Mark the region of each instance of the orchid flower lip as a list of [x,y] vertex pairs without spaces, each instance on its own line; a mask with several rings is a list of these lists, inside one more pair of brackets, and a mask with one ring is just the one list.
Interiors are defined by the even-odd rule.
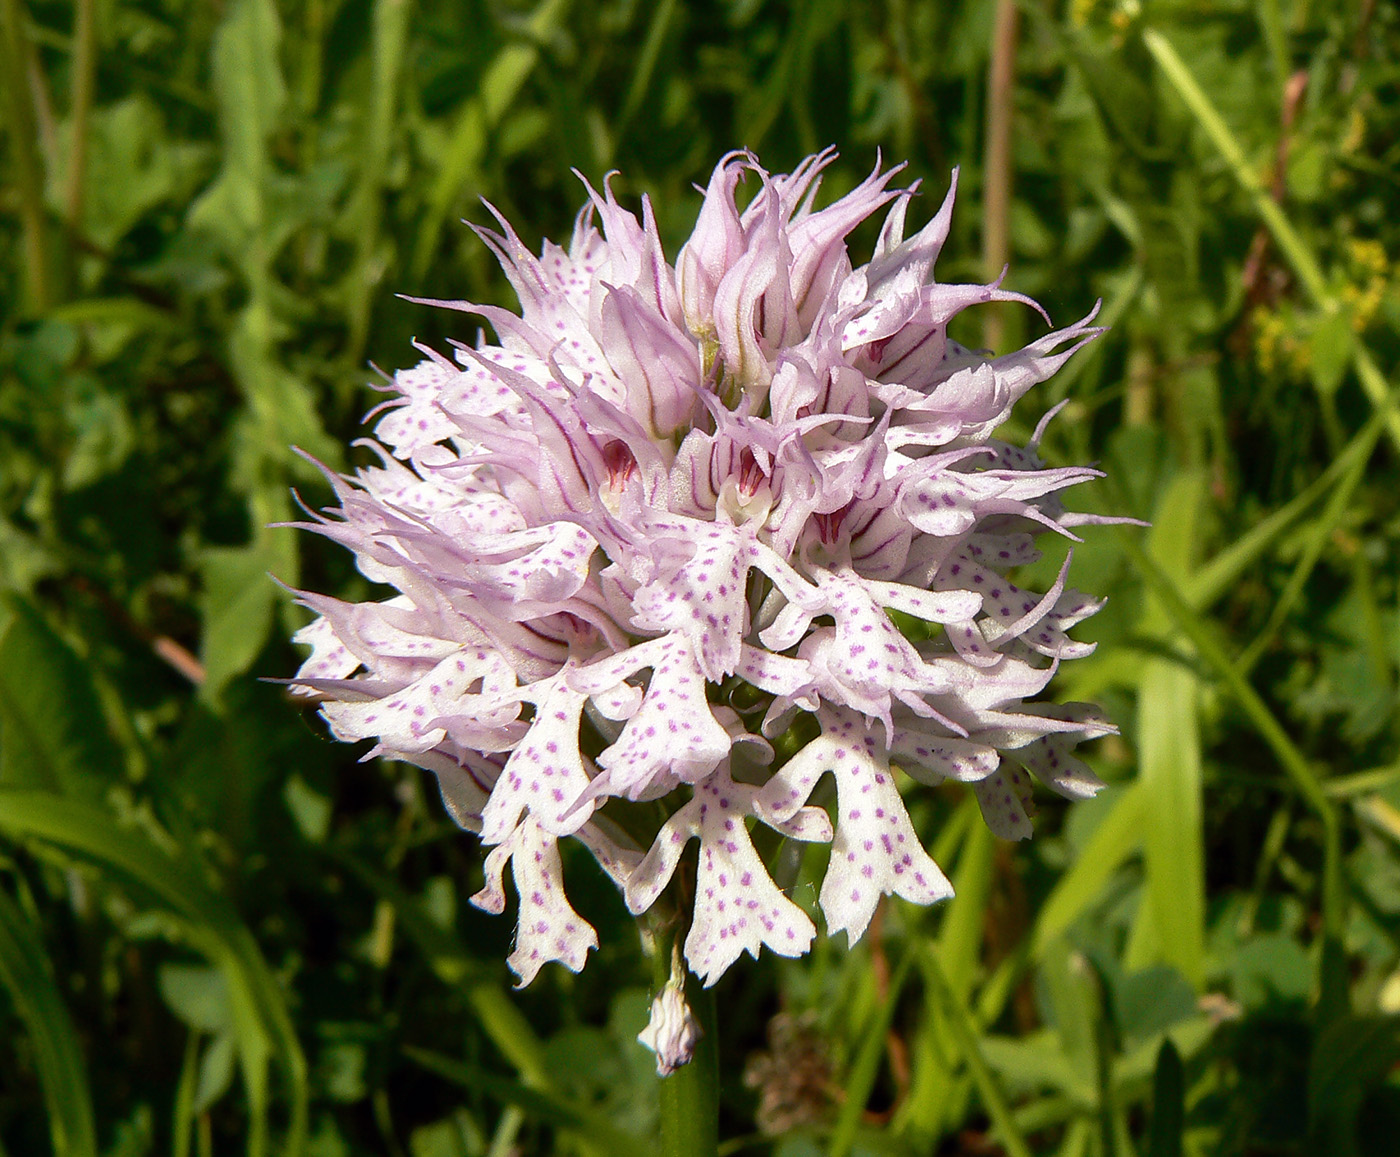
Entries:
[[[290,524],[340,542],[389,597],[360,603],[292,590],[317,617],[294,637],[311,650],[290,686],[315,701],[334,735],[435,774],[450,814],[490,848],[478,908],[505,911],[507,867],[520,900],[512,967],[525,984],[550,960],[581,969],[598,936],[567,900],[560,840],[582,842],[638,914],[690,895],[683,952],[691,971],[711,985],[745,954],[802,955],[818,931],[810,915],[777,886],[750,833],[758,825],[833,848],[816,899],[827,928],[858,940],[885,894],[927,905],[952,893],[904,805],[904,793],[951,779],[968,786],[993,832],[1011,839],[1031,834],[1031,776],[1071,800],[1099,785],[1073,746],[1113,730],[1094,707],[1042,699],[1059,664],[1093,650],[1067,633],[1102,604],[1069,588],[1069,557],[1047,589],[1021,589],[1014,578],[1038,558],[1037,535],[1121,520],[1066,511],[1059,495],[1100,472],[1042,462],[1041,439],[1063,402],[1041,417],[1025,447],[993,437],[1018,403],[1103,330],[1088,316],[1004,355],[962,349],[946,335],[952,317],[985,301],[1036,302],[1007,288],[937,282],[933,269],[950,234],[958,171],[932,220],[906,239],[905,224],[919,181],[900,189],[881,161],[845,195],[819,204],[836,150],[824,149],[787,174],[770,174],[747,149],[726,154],[703,187],[695,231],[669,261],[648,198],[639,217],[617,201],[612,173],[586,191],[569,243],[529,251],[501,212],[487,204],[496,226],[473,226],[518,293],[520,310],[401,294],[415,304],[477,315],[495,332],[443,353],[414,341],[422,361],[395,374],[369,415],[375,461],[341,477],[314,460],[340,504]],[[654,1011],[650,1042],[664,1063],[683,1063],[689,1029],[675,1001]],[[873,259],[857,265],[846,239],[863,220],[884,213]],[[818,789],[831,775],[835,805]]]

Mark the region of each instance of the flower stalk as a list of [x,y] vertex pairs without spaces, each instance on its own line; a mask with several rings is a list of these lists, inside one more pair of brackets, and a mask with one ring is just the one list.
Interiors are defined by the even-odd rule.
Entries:
[[719,1074],[717,1039],[717,1011],[713,990],[704,987],[680,965],[680,935],[674,935],[668,949],[659,944],[653,954],[653,982],[659,993],[679,990],[679,996],[694,1023],[694,1039],[687,1060],[667,1073],[658,1075],[662,1157],[715,1157],[718,1148]]

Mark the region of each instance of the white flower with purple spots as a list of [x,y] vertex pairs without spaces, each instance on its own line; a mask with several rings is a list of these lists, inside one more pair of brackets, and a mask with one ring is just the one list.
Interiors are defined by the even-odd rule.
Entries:
[[[811,916],[773,881],[756,828],[832,847],[817,901],[828,929],[859,938],[886,893],[925,905],[952,895],[950,884],[923,847],[900,792],[953,779],[970,784],[994,833],[1027,837],[1033,810],[1029,773],[1066,797],[1090,796],[1100,785],[1072,748],[1112,729],[1091,706],[1038,701],[1060,662],[1092,650],[1065,633],[1100,604],[1064,586],[1067,568],[1046,592],[1022,590],[1007,573],[1038,558],[1036,536],[1102,520],[1064,510],[1058,492],[1096,475],[1086,467],[1046,468],[1035,451],[991,439],[1017,400],[1098,333],[1090,316],[1001,358],[966,350],[947,338],[948,320],[971,304],[1030,300],[995,285],[939,285],[932,272],[952,219],[953,188],[930,224],[906,240],[903,225],[916,188],[891,188],[894,171],[877,171],[831,206],[814,207],[829,151],[775,177],[744,152],[725,157],[709,182],[694,235],[668,265],[646,200],[640,220],[591,186],[569,247],[529,254],[508,224],[480,232],[517,290],[521,313],[461,302],[437,303],[486,318],[500,344],[458,345],[397,374],[370,443],[381,463],[331,481],[340,503],[308,525],[354,550],[362,573],[395,592],[381,602],[351,603],[303,592],[317,618],[296,637],[312,648],[293,685],[316,696],[335,736],[435,772],[451,815],[491,847],[478,907],[502,912],[509,864],[520,908],[512,966],[525,984],[551,959],[578,970],[598,937],[565,898],[559,840],[584,843],[640,915],[666,893],[679,868],[689,875],[685,959],[710,984],[743,953],[804,954],[817,931]],[[889,207],[871,262],[853,268],[844,239],[859,222]],[[797,721],[811,741],[773,746]],[[746,179],[755,194],[742,210],[735,195]],[[904,633],[905,615],[928,626]]]

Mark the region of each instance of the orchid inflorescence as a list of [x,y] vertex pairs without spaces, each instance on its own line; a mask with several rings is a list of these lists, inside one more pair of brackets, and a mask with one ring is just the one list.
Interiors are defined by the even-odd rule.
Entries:
[[[1036,453],[1045,420],[1025,448],[991,438],[1016,401],[1098,334],[1091,315],[1000,358],[949,341],[949,319],[972,304],[1033,300],[994,285],[937,284],[932,268],[948,235],[957,175],[935,218],[905,239],[905,216],[917,187],[890,188],[898,169],[876,170],[842,199],[813,207],[830,150],[772,176],[748,153],[729,154],[712,173],[693,235],[668,265],[648,201],[639,219],[590,185],[567,252],[548,241],[536,258],[499,214],[500,232],[478,229],[517,291],[521,312],[462,302],[434,302],[486,318],[498,334],[396,373],[370,442],[381,463],[331,480],[340,504],[306,525],[354,550],[362,574],[399,592],[378,603],[299,593],[318,617],[295,637],[313,649],[293,683],[316,697],[335,737],[435,772],[450,814],[491,848],[477,907],[502,912],[508,862],[521,903],[511,967],[525,984],[551,959],[578,970],[598,938],[564,893],[558,841],[571,836],[589,849],[640,915],[665,891],[691,838],[699,839],[685,960],[710,985],[745,951],[802,955],[816,934],[812,918],[777,886],[752,840],[758,823],[794,840],[832,844],[818,899],[828,929],[860,938],[884,893],[927,905],[953,892],[913,830],[894,767],[924,786],[953,779],[969,784],[993,833],[1008,839],[1030,834],[1031,773],[1063,796],[1086,797],[1101,785],[1072,748],[1112,729],[1091,705],[1037,701],[1062,661],[1091,651],[1065,633],[1100,604],[1064,585],[1069,561],[1044,593],[1017,588],[1005,574],[1037,559],[1036,536],[1106,519],[1066,511],[1057,494],[1097,473],[1085,467],[1046,468]],[[845,239],[861,221],[889,206],[871,261],[853,269]],[[835,777],[834,806],[811,802],[825,774]],[[741,211],[735,193],[746,175],[757,179],[752,200]]]

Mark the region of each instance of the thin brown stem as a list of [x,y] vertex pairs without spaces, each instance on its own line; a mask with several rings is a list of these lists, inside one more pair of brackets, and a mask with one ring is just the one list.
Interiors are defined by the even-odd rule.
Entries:
[[83,203],[89,125],[96,65],[94,0],[75,0],[73,57],[71,63],[70,114],[71,130],[64,202],[65,219],[70,230],[77,231],[80,225]]
[[[991,281],[999,277],[1009,261],[1009,220],[1012,177],[1011,146],[1014,112],[1015,59],[1018,27],[1018,15],[1015,0],[997,0],[991,44],[983,180],[983,228],[984,276]],[[984,310],[983,344],[995,351],[1001,345],[1005,327],[1005,315],[1000,305],[991,305]]]
[[36,146],[35,121],[32,92],[26,81],[29,76],[27,42],[23,15],[18,0],[0,0],[0,77],[3,84],[23,237],[25,304],[30,313],[41,313],[50,305],[52,291],[43,200],[43,170]]
[[[1300,70],[1290,76],[1284,87],[1280,111],[1280,132],[1276,147],[1270,182],[1270,193],[1274,201],[1282,205],[1286,195],[1287,162],[1291,148],[1297,115],[1308,81],[1308,72]],[[1269,235],[1267,229],[1261,225],[1254,237],[1242,273],[1243,282],[1251,304],[1270,298],[1270,283],[1264,277],[1270,252]]]

